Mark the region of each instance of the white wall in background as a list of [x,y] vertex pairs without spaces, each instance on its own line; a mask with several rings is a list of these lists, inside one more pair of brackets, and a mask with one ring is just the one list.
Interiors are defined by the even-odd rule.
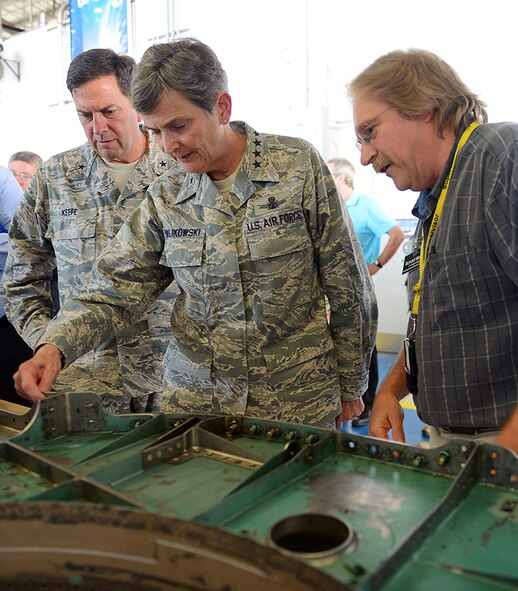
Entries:
[[[349,104],[345,92],[346,82],[379,55],[395,48],[423,47],[437,52],[454,66],[465,81],[487,102],[492,120],[518,120],[518,77],[514,75],[515,33],[518,5],[501,0],[495,0],[482,11],[474,9],[471,0],[436,0],[432,7],[419,7],[411,0],[353,2],[338,0],[267,0],[257,3],[241,0],[136,0],[131,3],[131,53],[138,59],[149,44],[171,40],[175,34],[196,36],[213,47],[228,73],[236,117],[245,119],[259,130],[296,134],[313,141],[325,157],[343,154],[356,163],[363,190],[382,199],[392,191],[392,182],[362,169],[354,143]],[[0,153],[1,160],[14,149],[30,144],[46,156],[72,145],[82,135],[72,109],[65,107],[70,98],[63,83],[69,61],[68,29],[52,24],[31,32],[18,35],[5,41],[3,57],[21,61],[22,79],[19,83],[6,67],[0,85],[0,123],[4,132]],[[392,213],[398,218],[409,213],[396,208]]]
[[[481,10],[470,0],[437,0],[432,4],[406,0],[355,2],[348,0],[265,0],[258,2],[242,0],[135,0],[130,3],[130,53],[138,60],[149,45],[188,35],[198,37],[214,49],[228,74],[234,118],[243,119],[260,131],[297,135],[314,143],[324,157],[345,156],[356,166],[356,189],[375,197],[393,218],[409,218],[417,194],[397,191],[391,180],[362,166],[356,149],[351,110],[345,89],[347,82],[379,56],[394,49],[420,47],[436,52],[453,66],[467,85],[487,103],[491,121],[518,120],[518,77],[516,73],[516,24],[518,20],[518,3],[494,0]],[[51,24],[37,30],[15,36],[5,41],[2,57],[21,62],[21,82],[4,65],[0,88],[0,164],[6,164],[11,152],[26,149],[35,151],[46,157],[84,142],[84,135],[64,82],[70,59],[68,27]],[[397,327],[382,324],[396,318],[396,309],[404,319],[406,312],[406,297],[401,276],[393,269],[401,263],[393,261],[391,272],[377,278],[376,285],[379,298],[392,314],[381,314],[379,332],[395,333]]]

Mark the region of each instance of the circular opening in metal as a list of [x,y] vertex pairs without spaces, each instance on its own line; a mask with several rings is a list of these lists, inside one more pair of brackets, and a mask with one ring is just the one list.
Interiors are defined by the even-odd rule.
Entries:
[[275,524],[270,531],[270,541],[277,547],[290,553],[308,557],[315,557],[328,556],[341,551],[353,541],[353,532],[345,523],[334,517],[323,514],[308,513],[291,516],[283,519]]

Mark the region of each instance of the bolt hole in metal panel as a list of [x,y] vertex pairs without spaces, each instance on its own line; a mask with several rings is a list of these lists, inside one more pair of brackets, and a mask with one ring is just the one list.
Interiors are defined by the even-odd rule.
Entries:
[[226,590],[298,589],[394,591],[403,589],[465,591],[518,589],[518,458],[503,448],[456,439],[439,449],[426,449],[345,433],[243,417],[170,415],[108,415],[93,394],[65,393],[39,403],[28,417],[15,419],[0,413],[0,589],[103,589]]
[[344,522],[334,517],[325,514],[305,513],[287,517],[276,523],[269,532],[269,539],[275,547],[299,557],[310,560],[322,560],[335,557],[353,543],[354,534],[351,528]]

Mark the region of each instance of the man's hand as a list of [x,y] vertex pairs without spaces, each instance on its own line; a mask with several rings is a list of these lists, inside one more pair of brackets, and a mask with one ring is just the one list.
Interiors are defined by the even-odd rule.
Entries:
[[14,382],[16,391],[20,396],[33,403],[45,398],[47,393],[50,391],[57,376],[62,368],[62,358],[61,353],[58,348],[50,344],[46,344],[39,348],[34,356],[27,361],[21,364],[14,376]]
[[499,434],[495,442],[498,445],[504,446],[518,455],[518,405],[517,405],[510,417]]
[[335,420],[336,428],[341,429],[344,422],[351,420],[362,413],[365,407],[362,398],[358,398],[358,399],[350,401],[341,401],[342,410],[340,415],[337,416]]
[[399,397],[395,394],[387,390],[384,392],[379,391],[375,398],[370,421],[368,434],[373,437],[389,439],[389,431],[392,430],[392,438],[396,441],[405,443],[405,435],[403,427],[404,412],[400,404]]

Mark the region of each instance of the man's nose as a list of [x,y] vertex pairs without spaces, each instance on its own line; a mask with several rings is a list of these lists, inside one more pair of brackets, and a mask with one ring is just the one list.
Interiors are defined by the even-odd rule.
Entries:
[[105,116],[101,113],[93,113],[93,133],[96,135],[102,135],[107,129],[107,120]]
[[361,144],[361,162],[363,166],[367,166],[367,165],[371,164],[375,157],[376,151],[372,143],[367,143],[369,144],[363,143],[365,144]]

